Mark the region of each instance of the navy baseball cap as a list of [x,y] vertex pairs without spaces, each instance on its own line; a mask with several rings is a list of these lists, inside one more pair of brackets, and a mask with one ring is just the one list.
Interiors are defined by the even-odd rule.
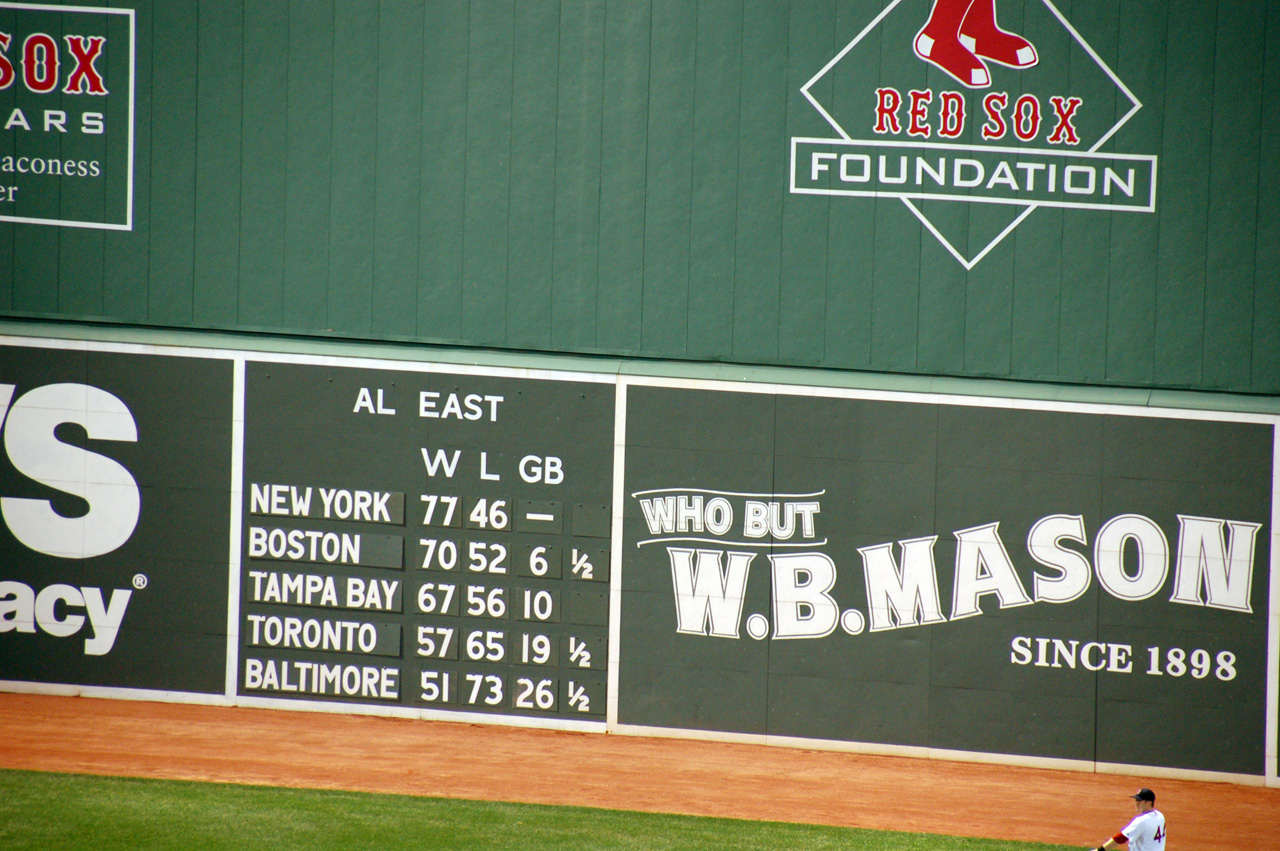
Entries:
[[1130,797],[1138,801],[1146,801],[1154,803],[1155,801],[1155,794],[1151,789],[1145,788],[1140,788],[1138,792]]

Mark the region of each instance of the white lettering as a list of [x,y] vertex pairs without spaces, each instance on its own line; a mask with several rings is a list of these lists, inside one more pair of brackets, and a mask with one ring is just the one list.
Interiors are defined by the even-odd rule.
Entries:
[[497,422],[499,404],[504,401],[504,396],[469,394],[462,396],[456,393],[450,393],[446,396],[443,409],[439,409],[440,391],[421,391],[419,395],[419,416],[424,418],[455,419],[470,421],[476,421],[486,418],[486,405],[488,422]]
[[941,612],[933,549],[938,537],[934,536],[900,541],[901,565],[894,560],[892,543],[858,549],[863,563],[872,632],[911,626],[945,622],[945,618]]
[[724,551],[668,547],[676,606],[678,633],[738,638],[749,568],[756,553],[727,552],[727,565],[722,566]]
[[[1177,564],[1172,602],[1246,613],[1253,613],[1250,600],[1256,535],[1261,528],[1260,524],[1178,515],[1180,525]],[[1229,531],[1229,546],[1224,535],[1224,528]]]
[[1040,564],[1060,571],[1057,577],[1046,576],[1038,572],[1034,576],[1034,597],[1036,602],[1066,603],[1077,599],[1087,591],[1092,577],[1092,566],[1085,555],[1059,545],[1061,540],[1071,540],[1084,546],[1088,543],[1082,515],[1050,515],[1039,520],[1033,525],[1028,535],[1028,553]]
[[[1148,599],[1159,591],[1167,577],[1169,556],[1167,539],[1158,525],[1149,518],[1139,515],[1120,515],[1109,520],[1099,531],[1095,543],[1094,567],[1099,581],[1108,592],[1119,599],[1133,601]],[[1125,549],[1129,541],[1136,543],[1136,564],[1131,572],[1125,569]]]
[[130,472],[111,458],[59,441],[54,432],[65,423],[80,425],[91,440],[137,442],[137,427],[130,410],[120,399],[95,387],[70,383],[49,385],[28,391],[11,406],[4,427],[4,446],[15,469],[34,481],[85,499],[89,510],[80,517],[63,517],[47,499],[7,497],[0,499],[0,512],[13,535],[31,550],[61,558],[86,559],[112,552],[128,541],[137,525],[141,509],[140,489]]
[[[93,629],[93,635],[84,641],[84,654],[92,656],[106,655],[113,647],[133,591],[123,589],[112,590],[108,603],[104,603],[102,589],[95,587],[79,587],[63,584],[50,585],[38,592],[24,583],[13,581],[0,582],[0,633],[9,632],[35,633],[38,629],[52,636],[63,638],[79,633],[87,621]],[[72,608],[84,608],[87,614],[72,613]]]
[[835,564],[827,555],[820,553],[790,553],[769,556],[772,567],[774,627],[773,637],[779,639],[823,637],[832,633],[838,622],[839,610],[835,600],[828,593],[835,584],[837,572]]
[[951,620],[980,615],[979,597],[991,593],[996,594],[1001,609],[1033,604],[1019,579],[1006,549],[998,533],[998,522],[954,532],[958,542],[955,560],[955,579]]
[[837,154],[826,152],[816,152],[812,154],[811,171],[811,180],[817,181],[822,173],[826,172],[830,169],[826,162],[837,158]]

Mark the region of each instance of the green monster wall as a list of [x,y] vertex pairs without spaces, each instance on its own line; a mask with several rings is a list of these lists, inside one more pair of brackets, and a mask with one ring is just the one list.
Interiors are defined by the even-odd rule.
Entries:
[[[1036,64],[1021,69],[988,62],[989,85],[968,85],[912,52],[933,0],[562,2],[167,2],[121,4],[110,14],[0,2],[0,309],[4,315],[566,352],[1264,394],[1280,393],[1280,140],[1262,132],[1280,119],[1280,8],[1267,0],[998,1],[998,24],[1034,45]],[[97,172],[50,177],[51,161],[97,166]],[[49,43],[62,60],[49,87]]]
[[[896,392],[643,374],[633,363],[451,351],[462,362],[426,361],[405,347],[326,343],[268,351],[184,345],[232,335],[90,329],[117,341],[0,335],[0,690],[460,720],[601,733],[695,736],[780,745],[1277,785],[1276,719],[1280,613],[1275,461],[1279,415],[1124,404],[947,395],[960,381],[900,381]],[[1089,391],[1115,401],[1137,393]]]

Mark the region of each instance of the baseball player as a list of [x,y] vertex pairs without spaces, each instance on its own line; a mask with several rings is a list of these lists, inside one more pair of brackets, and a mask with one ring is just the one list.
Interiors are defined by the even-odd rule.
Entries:
[[1142,788],[1132,796],[1137,814],[1123,830],[1092,851],[1110,851],[1114,848],[1127,845],[1131,851],[1165,851],[1166,828],[1165,816],[1155,808],[1155,796],[1153,791],[1147,788]]

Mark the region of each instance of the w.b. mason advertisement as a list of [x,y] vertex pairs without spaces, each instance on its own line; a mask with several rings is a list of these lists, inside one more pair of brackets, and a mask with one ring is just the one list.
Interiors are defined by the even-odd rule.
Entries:
[[1264,770],[1273,424],[1106,413],[630,385],[628,391],[618,714],[619,724],[1194,769],[1257,775]]

